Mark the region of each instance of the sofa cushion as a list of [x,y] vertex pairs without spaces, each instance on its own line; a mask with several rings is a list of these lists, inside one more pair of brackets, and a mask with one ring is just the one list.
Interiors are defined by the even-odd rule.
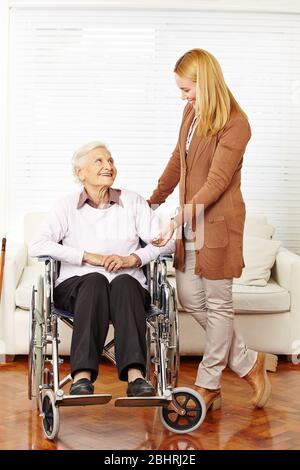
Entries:
[[248,236],[253,236],[262,238],[269,239],[273,237],[275,231],[275,227],[267,223],[267,219],[265,216],[253,214],[247,214],[245,221],[244,233]]
[[37,265],[31,266],[25,266],[21,279],[17,288],[15,292],[15,302],[17,307],[28,310],[30,309],[31,296],[32,292],[32,287],[36,282],[39,275],[44,273],[44,263],[38,263]]
[[[281,287],[271,278],[265,287],[259,286],[248,286],[233,284],[233,299],[234,309],[236,314],[247,314],[251,313],[255,314],[264,313],[278,313],[289,312],[290,308],[290,295],[289,291]],[[168,278],[171,285],[176,288],[176,282],[175,277]],[[178,311],[184,311],[178,300],[177,299]]]
[[240,277],[234,279],[234,284],[239,284],[257,286],[266,286],[271,274],[271,269],[275,262],[277,253],[281,245],[281,241],[270,240],[258,237],[244,236],[244,242],[243,251],[245,266]]
[[233,284],[233,300],[235,312],[239,314],[246,313],[244,314],[255,313],[279,313],[288,312],[290,309],[290,295],[289,291],[280,286],[271,278],[266,286],[248,286],[236,284]]

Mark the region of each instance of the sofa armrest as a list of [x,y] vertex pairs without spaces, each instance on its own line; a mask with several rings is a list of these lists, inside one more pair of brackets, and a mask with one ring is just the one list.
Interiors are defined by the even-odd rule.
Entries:
[[290,309],[291,321],[290,342],[291,352],[293,349],[293,343],[296,341],[300,342],[300,256],[284,248],[281,248],[277,255],[275,264],[272,271],[272,276],[277,283],[282,287],[286,289],[290,292]]
[[[282,287],[290,291],[295,284],[295,276],[298,276],[298,266],[300,266],[300,256],[292,252],[285,248],[280,248],[280,249],[276,257],[275,263],[272,269],[272,276],[275,281]],[[298,284],[300,280],[299,277],[297,280]]]
[[14,245],[9,245],[6,253],[5,264],[5,272],[6,278],[7,276],[15,289],[18,286],[21,276],[25,267],[27,263],[27,244],[12,244]]
[[0,311],[0,337],[2,340],[5,347],[5,354],[14,354],[14,312],[16,307],[15,304],[15,292],[27,262],[27,246],[24,244],[14,244],[7,246],[5,261],[4,273],[1,298]]

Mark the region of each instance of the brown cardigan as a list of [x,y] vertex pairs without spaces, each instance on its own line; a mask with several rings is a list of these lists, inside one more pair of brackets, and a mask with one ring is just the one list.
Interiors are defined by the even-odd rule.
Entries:
[[[196,251],[196,259],[195,274],[212,280],[239,277],[244,266],[243,253],[243,235],[245,216],[245,206],[240,188],[243,157],[246,146],[251,136],[251,130],[247,119],[239,114],[233,113],[224,128],[219,131],[217,135],[203,138],[198,137],[195,131],[186,157],[185,152],[185,144],[190,125],[194,117],[194,108],[188,103],[184,111],[177,145],[149,201],[150,205],[163,203],[179,182],[180,204],[182,208],[186,203],[204,204],[204,244],[202,248]],[[174,261],[174,267],[183,272],[185,268],[185,254],[183,238],[176,241],[176,249]]]

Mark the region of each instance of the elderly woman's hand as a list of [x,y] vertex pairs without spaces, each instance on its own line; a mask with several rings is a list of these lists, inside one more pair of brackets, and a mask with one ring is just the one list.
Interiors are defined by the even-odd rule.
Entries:
[[138,266],[141,262],[137,255],[132,254],[128,256],[110,255],[105,257],[105,260],[103,265],[106,270],[110,272],[115,272],[123,268],[129,268],[138,267]]
[[112,254],[114,255],[103,255],[85,252],[84,251],[83,262],[96,266],[103,266],[107,271],[111,272],[115,272],[123,268],[135,268],[140,266],[141,262],[140,258],[136,255],[132,254],[128,256],[123,256]]
[[103,255],[86,252],[84,252],[83,261],[85,263],[95,266],[103,266],[105,261],[107,257]]
[[111,272],[115,272],[119,270],[124,267],[124,257],[117,255],[110,255],[106,257],[106,258],[103,265],[106,271]]

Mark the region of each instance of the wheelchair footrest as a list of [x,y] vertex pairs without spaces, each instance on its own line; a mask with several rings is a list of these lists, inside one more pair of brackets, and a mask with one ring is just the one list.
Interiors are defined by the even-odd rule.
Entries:
[[58,407],[65,406],[81,406],[107,404],[112,398],[112,394],[94,394],[92,395],[64,395],[62,400],[58,400],[56,403]]
[[155,407],[167,405],[170,401],[165,398],[161,397],[120,397],[115,400],[115,406],[118,407]]

